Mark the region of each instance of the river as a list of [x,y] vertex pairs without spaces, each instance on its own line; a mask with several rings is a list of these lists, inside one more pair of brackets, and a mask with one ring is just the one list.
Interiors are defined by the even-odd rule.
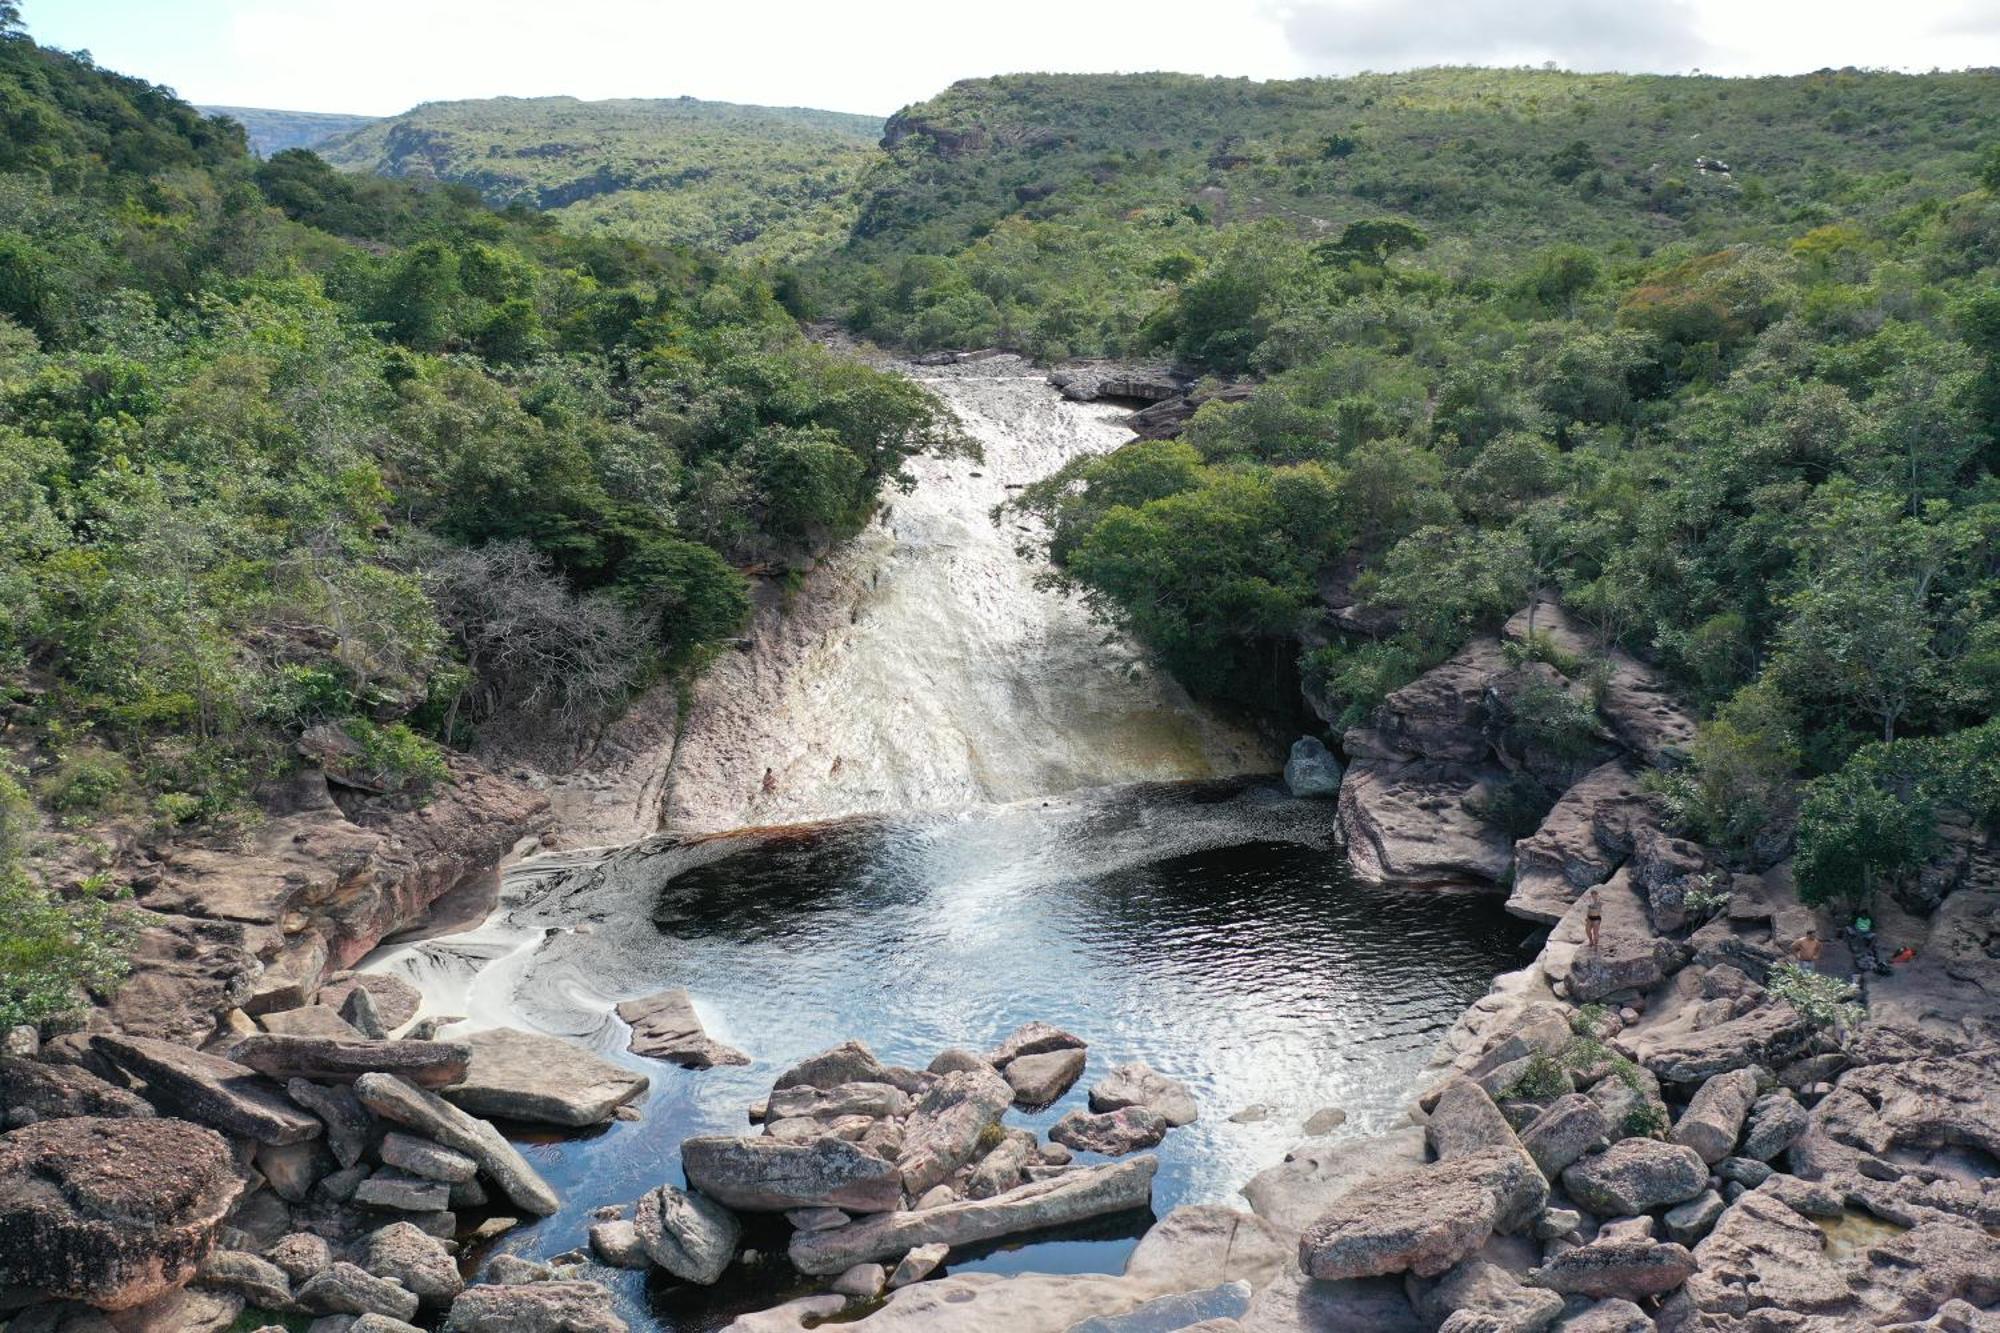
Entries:
[[[750,652],[728,660],[704,683],[667,790],[671,832],[618,848],[556,854],[512,869],[496,911],[476,930],[384,950],[372,964],[416,979],[430,1011],[566,1034],[653,1077],[641,1118],[580,1139],[531,1136],[527,1151],[565,1197],[564,1211],[501,1242],[507,1251],[547,1257],[581,1244],[593,1209],[680,1178],[676,1145],[689,1134],[745,1132],[744,1110],[796,1059],[850,1036],[868,1041],[885,1060],[920,1066],[949,1044],[982,1049],[1030,1018],[1059,1023],[1091,1042],[1086,1078],[1052,1109],[1009,1119],[1045,1130],[1111,1065],[1140,1058],[1190,1085],[1203,1116],[1164,1142],[1153,1208],[1222,1201],[1296,1142],[1310,1112],[1338,1105],[1357,1131],[1391,1126],[1437,1039],[1496,973],[1518,964],[1521,933],[1490,897],[1389,892],[1352,883],[1332,836],[1331,805],[1285,794],[1270,741],[1200,708],[1074,601],[1036,585],[1037,567],[990,511],[1018,485],[1129,437],[1106,410],[1065,403],[1037,378],[992,373],[940,375],[932,383],[985,447],[984,460],[923,460],[917,487],[797,591],[791,615],[760,615]],[[751,1239],[768,1258],[704,1292],[604,1270],[635,1327],[693,1333],[806,1289],[782,1263],[783,1228]],[[751,1066],[689,1072],[627,1056],[612,1002],[670,985],[688,987],[712,1035],[752,1055]],[[1150,1218],[1142,1213],[1072,1234],[953,1256],[952,1269],[1116,1271]]]

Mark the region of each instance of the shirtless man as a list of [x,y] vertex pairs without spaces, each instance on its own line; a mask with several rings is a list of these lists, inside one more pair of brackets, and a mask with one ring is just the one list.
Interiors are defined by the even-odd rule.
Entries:
[[1791,953],[1799,965],[1807,969],[1816,971],[1823,947],[1822,941],[1817,937],[1816,928],[1809,927],[1804,934],[1795,941],[1791,947]]

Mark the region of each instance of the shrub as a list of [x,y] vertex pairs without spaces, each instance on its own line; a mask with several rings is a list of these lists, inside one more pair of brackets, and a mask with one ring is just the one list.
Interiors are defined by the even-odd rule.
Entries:
[[1847,981],[1809,969],[1793,962],[1782,962],[1773,969],[1767,984],[1772,995],[1791,1004],[1801,1015],[1819,1027],[1850,1026],[1861,1021],[1867,1011],[1859,1001],[1857,988]]
[[93,747],[83,747],[65,753],[50,772],[37,783],[37,794],[42,804],[53,813],[69,818],[83,818],[105,811],[131,783],[130,766],[119,755]]
[[102,898],[89,895],[67,904],[34,883],[16,866],[0,866],[0,919],[8,923],[0,935],[0,1028],[23,1024],[39,1026],[71,1017],[87,1003],[89,991],[105,992],[126,974],[130,966],[127,953],[133,932],[129,919]]
[[423,792],[450,781],[450,771],[440,746],[400,722],[379,725],[367,719],[355,717],[341,722],[341,730],[360,746],[363,765],[372,772],[390,780],[389,785],[402,789]]
[[1526,684],[1507,702],[1508,716],[1503,729],[1505,741],[1518,751],[1535,749],[1567,761],[1581,760],[1596,750],[1599,727],[1596,711],[1586,699],[1578,698],[1562,686],[1539,678]]
[[1548,630],[1537,630],[1522,640],[1509,640],[1502,644],[1503,660],[1511,667],[1519,667],[1532,662],[1547,663],[1566,677],[1575,678],[1583,668],[1584,662],[1579,656],[1562,647]]

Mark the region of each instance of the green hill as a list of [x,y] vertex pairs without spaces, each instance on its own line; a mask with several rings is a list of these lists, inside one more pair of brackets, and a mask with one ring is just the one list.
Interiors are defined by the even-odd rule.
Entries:
[[791,258],[837,244],[853,222],[852,187],[861,170],[874,160],[883,123],[875,118],[807,109],[745,106],[692,99],[586,101],[553,97],[433,103],[361,128],[317,147],[336,166],[396,177],[431,178],[470,185],[496,206],[519,203],[555,213],[566,228],[766,257]]
[[197,108],[205,114],[231,119],[244,126],[252,152],[265,159],[287,149],[312,148],[330,138],[353,131],[374,121],[376,117],[358,115],[225,106],[204,106]]
[[1989,72],[1917,76],[1849,71],[1753,80],[1434,68],[1407,73],[1269,83],[1168,74],[1121,76],[1016,75],[963,82],[889,120],[886,153],[865,173],[856,228],[831,278],[876,336],[928,346],[1006,342],[1049,355],[1129,348],[1187,259],[1211,256],[1236,224],[1270,220],[1301,236],[1332,238],[1355,219],[1401,219],[1429,234],[1429,265],[1468,279],[1500,272],[1517,256],[1556,242],[1587,245],[1608,258],[1637,259],[1678,244],[1705,246],[1786,235],[1853,215],[1884,216],[1962,189],[1969,154],[2000,122],[2000,83]]

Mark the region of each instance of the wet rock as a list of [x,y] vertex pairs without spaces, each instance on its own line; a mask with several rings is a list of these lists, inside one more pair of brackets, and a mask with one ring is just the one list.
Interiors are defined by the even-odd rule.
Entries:
[[1711,1188],[1692,1199],[1671,1208],[1664,1214],[1663,1219],[1669,1238],[1683,1245],[1692,1246],[1708,1234],[1725,1209],[1724,1201],[1719,1193]]
[[442,1327],[444,1333],[628,1333],[628,1325],[615,1314],[611,1290],[595,1282],[563,1280],[514,1285],[480,1285],[469,1287],[454,1303]]
[[1067,363],[1048,372],[1047,381],[1071,401],[1092,402],[1105,398],[1157,402],[1176,398],[1188,388],[1190,381],[1166,364],[1139,364],[1098,360],[1080,360]]
[[1562,1096],[1541,1111],[1520,1134],[1520,1142],[1549,1180],[1553,1181],[1608,1134],[1609,1125],[1602,1107],[1590,1096],[1573,1093]]
[[1316,1111],[1307,1118],[1302,1127],[1302,1132],[1309,1137],[1323,1136],[1344,1125],[1347,1119],[1347,1114],[1344,1109],[1337,1107],[1326,1107]]
[[640,1244],[651,1261],[681,1280],[705,1286],[718,1281],[734,1257],[741,1234],[740,1223],[727,1209],[704,1197],[664,1185],[641,1197],[636,1207],[634,1222]]
[[683,1169],[692,1188],[729,1208],[750,1211],[778,1212],[801,1208],[831,1206],[862,1213],[887,1211],[901,1206],[904,1178],[896,1166],[842,1139],[821,1139],[805,1144],[784,1143],[771,1138],[710,1136],[687,1139],[682,1145]]
[[627,1048],[634,1053],[694,1069],[750,1064],[749,1057],[739,1050],[708,1037],[686,989],[670,988],[645,997],[623,1001],[616,1005],[617,1016],[632,1028]]
[[1377,1176],[1345,1194],[1301,1236],[1299,1262],[1309,1277],[1339,1279],[1409,1272],[1421,1277],[1436,1277],[1478,1251],[1495,1231],[1510,1232],[1528,1228],[1539,1215],[1547,1200],[1547,1185],[1525,1152],[1499,1147],[1449,1161]]
[[1029,1183],[990,1199],[953,1202],[915,1212],[886,1212],[829,1230],[794,1234],[790,1244],[790,1260],[803,1272],[824,1276],[840,1272],[857,1263],[895,1259],[919,1245],[940,1243],[952,1247],[1147,1206],[1158,1159],[1148,1156],[1097,1167],[1076,1169],[1051,1179]]
[[443,1242],[409,1223],[396,1222],[372,1232],[362,1241],[356,1263],[371,1275],[395,1281],[425,1303],[448,1304],[465,1288],[455,1260]]
[[632,1221],[613,1219],[595,1223],[589,1228],[588,1238],[591,1251],[600,1261],[611,1267],[629,1270],[644,1270],[652,1266],[652,1261],[639,1237],[636,1226]]
[[1692,1149],[1710,1166],[1733,1153],[1746,1118],[1758,1095],[1758,1080],[1755,1072],[1746,1068],[1715,1075],[1704,1081],[1669,1134],[1672,1142]]
[[1085,1069],[1088,1052],[1080,1047],[1017,1057],[1009,1062],[1002,1073],[1013,1091],[1016,1104],[1024,1107],[1037,1108],[1052,1104],[1072,1087]]
[[1022,1025],[1007,1036],[984,1060],[995,1069],[1003,1071],[1012,1061],[1023,1056],[1038,1055],[1063,1050],[1083,1050],[1088,1045],[1080,1037],[1042,1021],[1036,1020]]
[[1692,1199],[1707,1189],[1708,1167],[1691,1148],[1640,1138],[1627,1138],[1613,1144],[1606,1152],[1581,1159],[1562,1173],[1563,1187],[1577,1203],[1602,1216],[1629,1216]]
[[1165,1119],[1150,1109],[1134,1106],[1103,1114],[1071,1111],[1049,1130],[1050,1139],[1074,1150],[1116,1156],[1155,1146],[1165,1137],[1169,1127]]
[[1805,1132],[1809,1122],[1808,1113],[1789,1090],[1779,1090],[1761,1098],[1754,1104],[1743,1138],[1740,1150],[1743,1156],[1766,1161],[1773,1159],[1790,1147]]
[[430,1180],[448,1183],[460,1183],[473,1180],[479,1166],[471,1157],[426,1139],[396,1131],[385,1134],[378,1152],[383,1163]]
[[443,1183],[391,1170],[379,1170],[358,1185],[352,1197],[353,1202],[363,1206],[415,1213],[444,1211],[449,1205],[449,1186]]
[[902,1149],[897,1160],[905,1189],[913,1198],[943,1181],[976,1156],[985,1133],[998,1122],[1013,1100],[1013,1090],[1000,1075],[978,1071],[948,1073],[920,1100],[904,1124]]
[[1159,1114],[1170,1128],[1192,1124],[1199,1116],[1198,1107],[1185,1085],[1154,1070],[1142,1062],[1134,1062],[1116,1067],[1090,1088],[1088,1100],[1092,1112],[1105,1113],[1128,1107],[1142,1107]]
[[1291,796],[1303,798],[1330,798],[1338,796],[1343,776],[1341,765],[1322,741],[1315,737],[1303,737],[1293,742],[1284,769],[1284,781]]
[[373,1132],[373,1122],[351,1088],[346,1086],[323,1086],[296,1077],[286,1084],[286,1094],[293,1102],[313,1112],[323,1123],[326,1144],[342,1168],[352,1167],[359,1161]]
[[241,1250],[219,1250],[212,1251],[201,1263],[198,1279],[203,1286],[234,1292],[256,1307],[281,1311],[291,1305],[292,1298],[291,1280],[285,1272],[274,1264],[254,1254]]
[[1236,1124],[1248,1124],[1261,1123],[1269,1119],[1275,1108],[1268,1103],[1253,1103],[1242,1108],[1228,1117],[1229,1123]]
[[850,1040],[804,1060],[779,1076],[774,1085],[774,1090],[800,1086],[831,1088],[844,1083],[860,1082],[879,1083],[887,1081],[887,1070],[864,1043]]
[[949,1246],[943,1243],[932,1243],[913,1247],[904,1255],[888,1278],[888,1287],[892,1290],[926,1279],[942,1265],[949,1252]]
[[1680,1287],[1696,1269],[1695,1257],[1679,1243],[1623,1238],[1597,1241],[1552,1257],[1528,1274],[1528,1282],[1558,1292],[1599,1298],[1618,1297],[1635,1300],[1661,1295]]
[[423,1088],[443,1088],[465,1078],[472,1050],[466,1043],[402,1040],[331,1039],[322,1037],[259,1033],[241,1039],[232,1046],[231,1059],[281,1082],[297,1077],[321,1083],[348,1083],[365,1072],[391,1073]]
[[419,1307],[419,1297],[394,1282],[373,1276],[355,1264],[338,1261],[301,1285],[296,1293],[297,1303],[308,1312],[319,1314],[360,1314],[375,1313],[406,1321],[414,1317]]
[[279,1268],[294,1282],[302,1282],[329,1267],[333,1260],[329,1244],[324,1238],[312,1233],[294,1232],[280,1238],[265,1250],[264,1256]]
[[1386,1135],[1340,1141],[1313,1138],[1292,1148],[1283,1161],[1257,1174],[1241,1190],[1256,1214],[1289,1235],[1300,1234],[1350,1191],[1375,1176],[1420,1165],[1425,1161],[1425,1130],[1410,1126]]
[[541,1217],[558,1211],[561,1202],[547,1184],[496,1129],[432,1093],[388,1075],[368,1074],[357,1079],[353,1088],[362,1104],[381,1118],[410,1129],[473,1158],[490,1179],[520,1208]]
[[84,1117],[45,1121],[0,1137],[0,1284],[36,1288],[112,1310],[143,1305],[190,1280],[242,1188],[226,1141],[204,1127],[173,1119]]
[[156,1113],[152,1105],[136,1094],[112,1084],[80,1066],[50,1063],[14,1055],[0,1056],[0,1112],[31,1111],[37,1119],[58,1119],[82,1116],[101,1117],[153,1117]]
[[466,1040],[472,1054],[463,1080],[443,1093],[447,1100],[474,1115],[579,1128],[608,1122],[618,1108],[647,1090],[648,1078],[608,1062],[560,1038],[499,1027],[471,1034]]
[[881,1295],[885,1287],[888,1274],[880,1263],[864,1263],[853,1266],[842,1273],[830,1284],[830,1289],[838,1294],[859,1300],[872,1300]]
[[1412,1302],[1421,1318],[1440,1327],[1453,1317],[1473,1316],[1478,1322],[1467,1326],[1510,1333],[1538,1333],[1549,1326],[1563,1311],[1563,1298],[1555,1292],[1524,1285],[1513,1274],[1498,1265],[1476,1257],[1457,1264],[1432,1283],[1410,1283],[1415,1292]]
[[259,1079],[254,1071],[238,1063],[163,1041],[99,1033],[92,1041],[93,1049],[119,1068],[145,1082],[147,1099],[164,1111],[228,1133],[268,1144],[294,1143],[319,1135],[322,1124]]

